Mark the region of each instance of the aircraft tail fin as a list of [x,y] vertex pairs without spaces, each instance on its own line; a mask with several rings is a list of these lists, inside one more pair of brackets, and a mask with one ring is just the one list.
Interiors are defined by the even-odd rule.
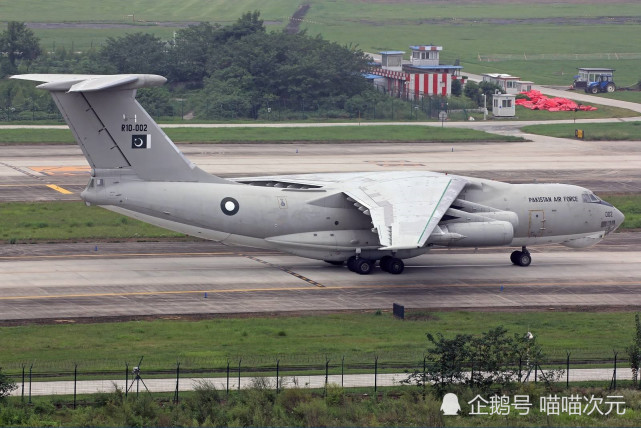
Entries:
[[11,76],[16,79],[44,82],[37,87],[49,91],[93,170],[92,175],[98,176],[106,169],[111,173],[116,170],[123,174],[133,173],[143,180],[150,181],[178,181],[215,182],[224,180],[201,170],[186,158],[144,109],[135,99],[136,89],[146,87],[160,86],[167,81],[163,76],[140,74],[112,75],[33,74]]

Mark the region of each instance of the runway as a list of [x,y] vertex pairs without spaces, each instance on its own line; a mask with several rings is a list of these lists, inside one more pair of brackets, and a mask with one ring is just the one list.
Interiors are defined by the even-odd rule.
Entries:
[[[209,242],[112,243],[9,245],[0,246],[0,322],[7,323],[37,319],[58,320],[112,317],[199,315],[213,316],[225,314],[388,309],[396,302],[410,308],[503,310],[535,308],[549,310],[641,307],[641,258],[639,233],[624,233],[611,236],[589,251],[570,250],[563,247],[531,248],[534,263],[526,269],[511,265],[507,248],[476,251],[438,250],[407,261],[405,274],[394,276],[377,270],[373,275],[359,277],[346,269],[279,253],[224,246]],[[187,157],[206,171],[228,177],[315,172],[414,170],[433,170],[514,182],[558,182],[581,185],[600,193],[638,193],[641,188],[641,146],[636,142],[592,142],[536,137],[536,141],[516,143],[411,143],[253,144],[179,145]],[[16,201],[77,200],[89,177],[89,167],[77,146],[3,146],[0,161],[0,202]]]
[[255,313],[389,309],[395,302],[410,308],[501,310],[506,309],[532,309],[552,310],[594,308],[625,308],[641,305],[640,253],[636,246],[638,234],[624,233],[613,236],[608,245],[585,251],[571,251],[558,246],[533,251],[533,264],[527,268],[516,267],[508,261],[509,249],[488,249],[481,251],[436,250],[421,257],[407,260],[406,273],[396,276],[378,270],[368,277],[355,274],[345,268],[269,251],[249,251],[207,242],[15,245],[2,247],[0,255],[0,317],[1,321],[39,319],[62,320],[80,318]]

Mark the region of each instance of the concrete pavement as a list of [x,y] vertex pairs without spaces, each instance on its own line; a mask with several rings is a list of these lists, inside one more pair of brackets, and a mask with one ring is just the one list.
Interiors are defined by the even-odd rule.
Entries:
[[[78,381],[76,387],[77,394],[92,394],[104,392],[112,392],[117,388],[124,391],[128,388],[130,393],[135,393],[137,389],[143,393],[147,387],[151,393],[166,392],[172,392],[176,390],[176,378],[154,379],[146,379],[142,376],[143,381],[139,383],[130,378],[126,386],[124,380],[106,380]],[[374,387],[375,380],[378,387],[389,386],[401,386],[400,381],[407,378],[407,373],[397,373],[379,374],[375,377],[373,373],[368,374],[336,375],[328,375],[328,383],[349,387]],[[31,396],[74,395],[74,381],[53,381],[51,382],[32,382],[31,391]],[[225,377],[209,378],[191,378],[185,377],[178,380],[178,391],[190,391],[203,386],[211,386],[220,391],[226,391],[228,385]],[[323,388],[325,384],[325,375],[309,376],[286,376],[280,377],[279,386],[283,388]],[[613,369],[570,369],[570,382],[593,381],[609,382],[613,375]],[[240,389],[246,389],[256,386],[257,377],[240,377]],[[632,380],[632,374],[629,368],[625,367],[617,370],[617,380]],[[276,390],[276,377],[270,376],[259,378],[269,387]],[[232,375],[229,380],[229,390],[238,390],[238,378]],[[11,393],[12,397],[23,395],[22,383],[18,388]],[[24,395],[29,396],[29,384],[25,382]],[[530,378],[532,382],[534,374],[532,373]]]

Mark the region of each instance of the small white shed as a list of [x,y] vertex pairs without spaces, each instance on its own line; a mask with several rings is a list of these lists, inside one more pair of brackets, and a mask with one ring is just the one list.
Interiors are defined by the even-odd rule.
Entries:
[[496,93],[492,96],[493,100],[493,107],[492,112],[495,117],[515,117],[515,94],[506,94]]

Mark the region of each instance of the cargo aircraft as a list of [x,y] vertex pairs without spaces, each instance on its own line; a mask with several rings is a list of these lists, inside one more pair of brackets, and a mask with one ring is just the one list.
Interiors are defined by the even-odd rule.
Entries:
[[329,173],[235,178],[222,178],[205,172],[187,159],[135,99],[136,89],[162,85],[167,80],[162,76],[143,74],[107,75],[23,74],[11,78],[42,82],[38,87],[50,92],[91,167],[91,178],[81,196],[86,202],[174,231],[223,243],[273,249],[338,265],[345,263],[352,272],[369,275],[378,263],[382,271],[400,275],[404,269],[403,260],[421,255],[434,248],[506,246],[519,248],[511,253],[510,260],[515,266],[529,266],[532,258],[527,246],[559,244],[575,248],[590,247],[616,229],[625,220],[622,213],[587,189],[573,185],[555,184],[511,184],[489,180],[426,171]]

